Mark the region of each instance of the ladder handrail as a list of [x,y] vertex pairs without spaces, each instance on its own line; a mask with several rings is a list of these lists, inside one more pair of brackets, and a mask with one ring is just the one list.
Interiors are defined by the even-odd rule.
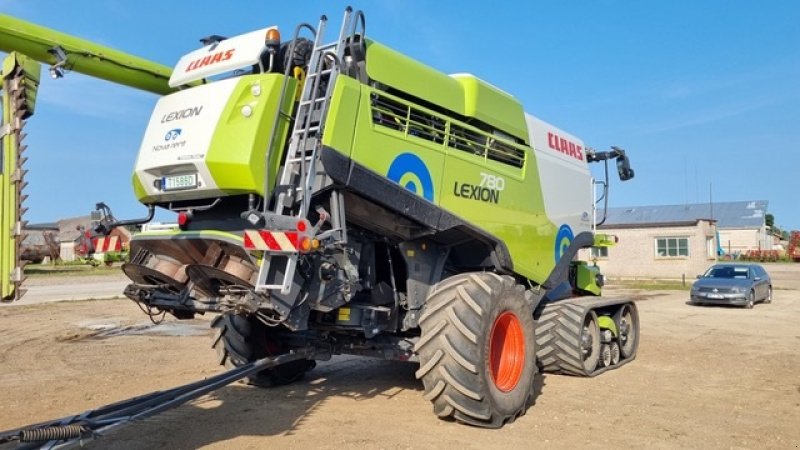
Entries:
[[[308,69],[294,116],[294,124],[290,133],[286,156],[280,178],[279,187],[272,212],[281,215],[291,215],[305,219],[310,209],[311,194],[316,178],[316,164],[321,144],[330,101],[338,75],[342,69],[345,47],[354,41],[353,36],[359,24],[353,22],[353,9],[349,7],[345,10],[337,41],[326,44],[322,43],[327,21],[326,17],[322,16],[314,37],[313,49],[308,65]],[[286,262],[281,274],[282,280],[271,280],[273,284],[266,284],[274,254],[266,254],[261,262],[255,286],[256,293],[279,288],[283,295],[290,293],[299,257],[296,252],[281,256]],[[354,15],[356,19],[360,18],[362,31],[364,27],[363,12],[359,11]],[[327,76],[327,82],[323,90],[321,85],[323,76]],[[270,142],[270,152],[275,150],[274,137]],[[291,204],[284,205],[287,195]],[[278,125],[278,114],[274,125]],[[284,89],[281,99],[286,94]],[[269,158],[266,163],[269,169]]]
[[[348,6],[345,11],[344,15],[336,43],[334,52],[327,51],[320,54],[318,63],[321,73],[323,65],[326,56],[332,56],[331,60],[332,65],[325,93],[320,108],[320,115],[318,125],[317,138],[312,155],[309,161],[310,169],[307,173],[301,173],[300,179],[304,181],[302,202],[298,216],[303,217],[307,215],[310,208],[310,196],[308,194],[312,187],[316,173],[316,167],[317,153],[320,147],[328,111],[328,103],[332,96],[336,80],[342,68],[341,65],[344,55],[344,49],[346,41],[345,34],[353,21],[353,12],[352,8]],[[356,18],[361,17],[363,29],[365,22],[363,12],[359,10],[355,14]],[[355,30],[357,24],[353,23],[352,30]]]
[[[275,114],[265,158],[264,198],[262,211],[266,213],[269,209],[270,185],[270,178],[269,174],[270,166],[270,160],[274,149],[278,126],[282,114],[284,114],[282,107],[284,102],[290,74],[291,70],[291,63],[284,68],[284,77],[282,82],[281,93],[278,104],[278,108]],[[309,30],[316,40],[317,34],[317,30],[311,25],[307,23],[300,23],[295,29],[288,51],[289,56],[293,55],[300,33],[304,28]],[[321,18],[327,20],[326,16],[322,15]],[[287,115],[291,116],[291,109]]]

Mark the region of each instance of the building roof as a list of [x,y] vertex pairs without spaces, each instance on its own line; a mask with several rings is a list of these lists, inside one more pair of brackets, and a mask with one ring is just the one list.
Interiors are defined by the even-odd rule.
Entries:
[[[764,225],[768,202],[764,200],[750,201],[723,202],[675,205],[662,205],[608,208],[608,217],[602,227],[641,225],[645,226],[659,224],[695,223],[699,220],[715,220],[719,229],[758,228]],[[602,217],[602,210],[598,212],[598,217]]]

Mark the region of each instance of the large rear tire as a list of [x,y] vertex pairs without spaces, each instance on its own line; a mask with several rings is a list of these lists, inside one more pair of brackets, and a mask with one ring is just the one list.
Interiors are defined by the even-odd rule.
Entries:
[[415,348],[420,360],[420,367],[415,376],[423,381],[426,399],[431,401],[438,417],[481,427],[496,428],[514,420],[525,412],[532,402],[536,372],[534,323],[532,315],[532,295],[510,277],[487,273],[469,273],[448,278],[435,286],[428,297],[420,320],[421,336]]
[[[277,356],[288,352],[290,348],[273,337],[274,332],[263,324],[253,317],[247,317],[229,313],[218,315],[213,321],[211,325],[216,331],[214,336],[213,347],[216,351],[221,365],[230,368],[237,367],[267,356]],[[297,360],[266,369],[244,380],[249,384],[266,387],[288,384],[300,380],[306,372],[314,368],[316,364],[314,360]]]

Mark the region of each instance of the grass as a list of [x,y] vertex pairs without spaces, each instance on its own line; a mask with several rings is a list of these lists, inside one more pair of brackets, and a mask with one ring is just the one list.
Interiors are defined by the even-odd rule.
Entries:
[[685,291],[689,291],[692,283],[688,279],[685,286],[679,281],[653,280],[614,280],[607,283],[611,287],[617,287],[629,289],[648,290],[664,290]]
[[78,265],[74,264],[66,265],[56,265],[28,264],[24,270],[26,275],[32,277],[63,276],[78,276],[115,275],[121,272],[119,266],[106,267],[102,265],[95,267],[88,265]]

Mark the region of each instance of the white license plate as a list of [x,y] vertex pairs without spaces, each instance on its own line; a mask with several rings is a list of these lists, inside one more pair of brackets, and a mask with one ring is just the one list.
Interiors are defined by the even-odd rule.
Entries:
[[719,294],[713,294],[713,293],[707,295],[707,298],[712,299],[723,299],[724,297],[723,295]]
[[186,174],[184,175],[180,175],[163,177],[162,182],[162,188],[164,191],[190,189],[197,187],[197,174]]

